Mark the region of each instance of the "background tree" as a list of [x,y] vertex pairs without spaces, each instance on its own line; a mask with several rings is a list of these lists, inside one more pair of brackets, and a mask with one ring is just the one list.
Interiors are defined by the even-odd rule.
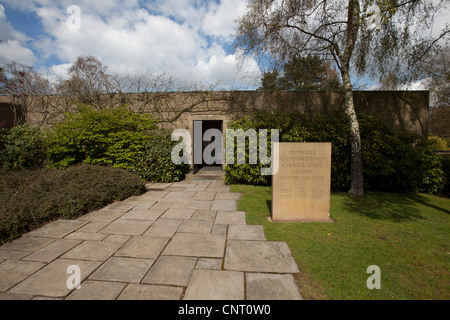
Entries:
[[108,87],[108,74],[106,73],[107,67],[102,64],[100,60],[93,56],[79,56],[70,68],[68,74],[70,79],[64,80],[60,80],[58,87],[59,91],[64,94],[77,94],[80,102],[94,106],[99,107],[101,106],[100,99],[101,101],[101,95],[106,92],[106,88]]
[[14,114],[14,125],[20,125],[25,123],[27,115],[32,103],[31,99],[28,97],[43,94],[48,94],[52,92],[52,88],[50,82],[42,75],[34,71],[33,67],[14,62],[12,62],[4,67],[0,67],[0,93],[10,95],[12,96],[12,101],[11,108]]
[[324,61],[318,56],[309,55],[305,57],[293,57],[282,65],[282,72],[280,73],[275,69],[271,72],[265,72],[261,80],[263,86],[259,89],[266,90],[333,90],[340,89],[341,85],[336,70],[332,68],[331,62]]
[[332,59],[341,76],[344,92],[344,109],[351,132],[351,184],[350,193],[358,196],[364,194],[364,183],[359,122],[354,108],[353,89],[351,76],[355,70],[358,74],[367,73],[371,76],[388,73],[394,70],[405,69],[403,75],[405,79],[413,75],[414,67],[438,40],[450,33],[447,27],[435,38],[431,37],[430,32],[434,15],[444,6],[446,1],[437,2],[432,0],[408,0],[404,1],[392,0],[328,0],[249,0],[247,13],[239,19],[236,35],[236,46],[242,50],[244,56],[252,55],[259,57],[259,61],[268,61],[263,58],[268,56],[276,61],[287,61],[294,56],[312,54],[320,54],[323,59]]

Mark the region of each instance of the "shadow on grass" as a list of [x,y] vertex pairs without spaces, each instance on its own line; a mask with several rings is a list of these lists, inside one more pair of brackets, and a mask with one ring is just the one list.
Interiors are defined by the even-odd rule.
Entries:
[[431,210],[437,210],[450,215],[450,211],[435,204],[431,203],[429,199],[419,194],[412,194],[408,193],[402,194],[375,192],[367,192],[362,198],[354,198],[349,195],[343,204],[343,208],[348,211],[373,219],[384,220],[389,220],[395,222],[399,222],[419,219],[424,220],[428,219],[423,216],[424,206]]
[[266,200],[266,203],[268,210],[269,213],[268,216],[272,216],[272,200]]

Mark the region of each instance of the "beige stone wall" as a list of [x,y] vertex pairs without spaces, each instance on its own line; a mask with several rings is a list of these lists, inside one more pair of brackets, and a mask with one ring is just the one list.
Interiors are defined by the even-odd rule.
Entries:
[[[335,91],[308,91],[294,92],[290,91],[272,92],[250,91],[221,91],[219,92],[182,92],[160,93],[124,94],[107,94],[95,97],[96,105],[100,108],[108,108],[120,105],[130,107],[137,112],[150,113],[163,121],[162,125],[172,128],[190,128],[195,117],[202,117],[212,120],[222,120],[229,121],[240,115],[257,110],[298,110],[311,117],[315,114],[324,114],[333,115],[343,112],[343,92]],[[428,134],[429,91],[354,91],[356,112],[372,115],[380,119],[389,126],[409,132]],[[27,107],[28,111],[27,122],[32,125],[43,127],[64,119],[64,113],[74,111],[81,100],[82,96],[33,96],[27,99]],[[0,96],[0,102],[11,102],[11,96]]]

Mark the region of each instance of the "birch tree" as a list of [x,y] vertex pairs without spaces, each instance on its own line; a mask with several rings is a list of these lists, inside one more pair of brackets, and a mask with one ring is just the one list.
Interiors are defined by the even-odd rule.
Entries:
[[436,16],[449,1],[417,0],[249,0],[246,14],[237,20],[236,47],[240,49],[244,57],[249,56],[257,57],[262,64],[267,61],[283,62],[294,56],[310,54],[320,55],[323,59],[333,61],[340,73],[344,92],[344,109],[351,133],[351,184],[350,193],[356,196],[364,195],[364,184],[361,142],[359,124],[354,105],[352,80],[351,76],[355,74],[367,74],[372,77],[381,76],[390,72],[402,70],[402,76],[406,79],[414,74],[414,67],[439,40],[447,36],[449,32],[448,25],[435,37],[425,31],[430,30]]

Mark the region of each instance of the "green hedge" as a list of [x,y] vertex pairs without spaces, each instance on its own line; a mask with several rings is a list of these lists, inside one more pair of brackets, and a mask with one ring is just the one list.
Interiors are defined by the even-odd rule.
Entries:
[[138,153],[144,149],[144,144],[150,131],[156,130],[155,121],[148,115],[135,114],[124,108],[98,110],[88,107],[83,107],[76,113],[69,113],[66,120],[62,123],[55,125],[54,129],[48,136],[47,141],[50,166],[57,168],[64,168],[74,164],[83,163],[112,166],[131,170],[134,159]]
[[104,167],[84,164],[56,170],[52,169],[26,170],[15,171],[0,169],[0,243],[9,241],[24,233],[39,227],[47,222],[59,219],[73,219],[91,211],[97,210],[112,202],[125,199],[133,195],[139,195],[146,191],[144,182],[137,175],[118,168]]
[[112,166],[125,169],[138,174],[143,178],[155,182],[171,182],[183,180],[190,167],[184,164],[178,165],[173,164],[171,160],[171,150],[176,143],[172,142],[169,131],[156,127],[156,121],[148,115],[136,114],[123,108],[100,110],[95,110],[89,107],[83,107],[76,113],[68,114],[68,118],[62,123],[55,126],[54,130],[49,134],[47,139],[49,160],[50,166],[57,168],[64,168],[74,164],[83,163]]
[[[386,126],[374,117],[361,114],[359,118],[362,143],[365,185],[365,190],[373,190],[397,192],[412,191],[416,192],[435,193],[441,192],[445,184],[445,177],[442,169],[441,159],[436,153],[436,145],[425,137],[413,134],[400,132]],[[350,162],[351,150],[349,129],[345,117],[332,117],[318,116],[310,120],[298,112],[284,113],[278,112],[256,112],[232,122],[227,126],[231,129],[280,129],[280,142],[332,142],[332,167],[331,184],[332,190],[350,190]],[[269,185],[271,181],[271,176],[260,176],[261,164],[252,165],[226,165],[226,183],[236,183],[260,185]]]
[[186,164],[181,164],[177,165],[173,163],[171,156],[173,147],[180,142],[171,142],[171,132],[167,130],[159,129],[147,137],[144,148],[136,157],[132,167],[132,171],[138,174],[144,179],[155,182],[174,182],[183,180],[185,176],[190,170],[190,166]]
[[0,128],[0,168],[16,170],[27,168],[32,169],[43,167],[47,158],[46,153],[46,149],[42,133],[38,130],[25,125],[13,127],[11,130]]

